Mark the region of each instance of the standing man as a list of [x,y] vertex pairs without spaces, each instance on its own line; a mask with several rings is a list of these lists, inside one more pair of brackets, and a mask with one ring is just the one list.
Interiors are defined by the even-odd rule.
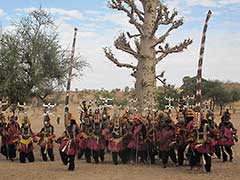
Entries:
[[150,158],[151,164],[155,164],[155,155],[157,155],[158,154],[157,149],[157,134],[158,128],[159,130],[158,124],[156,120],[154,120],[154,118],[150,116],[147,117],[148,120],[146,128],[147,128],[147,136],[146,140],[147,150],[147,154]]
[[175,136],[175,127],[170,118],[168,116],[164,123],[163,120],[160,127],[160,129],[158,138],[159,142],[159,149],[161,157],[163,164],[163,168],[166,168],[167,166],[168,161],[169,157],[170,157],[176,167],[177,165],[177,161],[175,152],[174,147],[176,141]]
[[95,111],[92,124],[93,128],[91,135],[88,142],[88,146],[91,150],[93,158],[96,164],[100,163],[99,162],[99,157],[102,163],[104,160],[105,148],[106,144],[105,139],[102,133],[102,126],[100,114],[99,109],[95,110]]
[[70,171],[74,171],[75,167],[75,162],[74,164],[75,159],[75,156],[77,152],[78,145],[77,138],[76,138],[79,133],[79,128],[76,123],[75,119],[71,118],[70,123],[70,124],[66,129],[64,132],[64,134],[59,139],[60,147],[59,147],[61,159],[64,164],[65,165],[69,164],[68,169]]
[[228,160],[231,162],[232,162],[233,158],[232,146],[234,145],[234,141],[238,142],[237,135],[237,129],[235,129],[232,122],[231,123],[231,118],[229,114],[227,113],[226,113],[222,116],[221,121],[220,125],[219,123],[220,136],[220,140],[219,142],[221,146],[222,155],[223,159],[223,163],[224,162]]
[[38,134],[38,137],[40,137],[38,144],[41,148],[41,153],[43,161],[47,161],[48,160],[47,155],[51,161],[54,161],[53,147],[54,147],[53,143],[56,136],[55,137],[54,131],[54,127],[51,125],[49,116],[47,114],[44,119],[44,126]]
[[208,122],[206,118],[202,116],[201,118],[201,122],[200,126],[198,130],[198,135],[195,141],[190,145],[197,151],[195,151],[197,158],[198,159],[199,159],[204,167],[206,172],[209,173],[211,172],[211,156],[213,153],[215,149],[214,146],[214,142],[212,138],[211,137],[211,130],[209,126]]
[[121,126],[119,117],[116,113],[114,116],[114,121],[113,125],[110,129],[111,133],[109,140],[108,148],[112,153],[112,159],[114,164],[117,165],[118,163],[118,156],[122,157],[121,156],[120,152],[123,150],[123,143],[122,130],[122,126]]
[[14,160],[16,157],[17,144],[19,140],[20,131],[20,127],[17,121],[17,120],[16,116],[12,115],[9,119],[9,121],[7,125],[7,148],[8,156],[11,161],[15,161]]
[[181,166],[182,166],[184,162],[184,152],[187,144],[186,137],[186,126],[184,116],[182,112],[180,111],[178,114],[177,118],[177,122],[175,126],[176,126],[176,141],[177,149],[178,165]]
[[130,150],[130,158],[132,162],[137,162],[138,164],[138,159],[140,156],[140,162],[145,163],[146,163],[147,158],[145,142],[146,137],[147,133],[146,127],[142,121],[142,119],[136,116],[136,117],[133,118],[134,123],[131,134],[131,139],[128,145],[128,147]]
[[28,159],[29,162],[34,162],[35,158],[34,157],[33,151],[34,147],[33,146],[33,142],[37,142],[35,140],[35,135],[32,131],[30,124],[25,121],[24,122],[21,126],[20,132],[21,132],[20,136],[19,145],[20,158],[20,163],[26,163],[26,159]]
[[6,143],[7,138],[6,140],[7,136],[6,137],[7,133],[7,126],[6,119],[3,113],[1,111],[0,114],[0,131],[1,143],[1,147],[0,151],[2,155],[3,154],[6,158],[7,159],[8,159],[7,144],[6,145],[7,141]]

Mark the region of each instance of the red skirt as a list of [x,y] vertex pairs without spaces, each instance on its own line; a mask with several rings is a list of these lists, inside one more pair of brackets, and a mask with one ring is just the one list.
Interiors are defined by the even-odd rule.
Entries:
[[64,140],[60,145],[59,147],[60,151],[61,151],[70,156],[71,154],[71,156],[76,154],[77,152],[77,147],[75,143],[76,142],[74,142],[71,140]]
[[118,138],[118,139],[111,138],[113,139],[110,139],[109,143],[108,148],[111,152],[119,152],[123,150],[123,143],[122,139]]
[[33,149],[33,144],[32,143],[28,144],[21,144],[20,142],[19,147],[19,152],[29,153],[33,151],[34,147]]

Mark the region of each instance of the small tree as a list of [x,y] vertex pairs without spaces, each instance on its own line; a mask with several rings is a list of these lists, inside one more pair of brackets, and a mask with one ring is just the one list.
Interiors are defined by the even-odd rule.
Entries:
[[[192,96],[196,95],[197,85],[197,77],[195,76],[196,77],[185,76],[182,81],[183,81],[183,84],[181,85],[182,93],[181,91],[182,96]],[[202,79],[202,94],[205,99],[207,95],[209,89],[208,88],[208,81],[206,79]]]
[[230,100],[232,104],[231,104],[230,108],[232,108],[234,113],[235,111],[234,105],[235,103],[236,102],[240,100],[240,90],[238,89],[233,89],[229,90],[230,99],[232,100]]
[[216,92],[216,104],[220,106],[220,110],[219,114],[222,115],[223,110],[227,104],[231,102],[231,98],[229,92],[230,91],[228,91],[223,88],[221,90],[219,89],[221,91]]
[[[26,17],[21,18],[20,21],[13,23],[14,30],[10,32],[6,32],[1,38],[1,47],[0,51],[1,55],[0,60],[0,68],[5,71],[0,73],[0,94],[9,97],[11,103],[22,102],[27,100],[31,96],[37,96],[43,100],[55,90],[63,86],[64,86],[68,69],[69,57],[59,44],[57,30],[51,17],[47,12],[42,9],[31,11]],[[77,70],[80,74],[82,70],[87,64],[87,62],[78,60],[74,62],[76,63],[74,66]]]
[[206,82],[205,89],[205,95],[204,93],[205,99],[210,99],[210,106],[211,110],[214,110],[216,105],[220,107],[220,115],[221,115],[223,110],[227,104],[231,103],[233,101],[232,99],[231,90],[227,89],[224,87],[224,83],[220,81],[216,80],[212,81],[213,80],[209,80]]

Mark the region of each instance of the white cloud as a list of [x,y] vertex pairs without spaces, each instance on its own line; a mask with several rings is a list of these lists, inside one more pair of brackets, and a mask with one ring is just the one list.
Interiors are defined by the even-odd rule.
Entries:
[[89,10],[85,10],[84,13],[92,15],[96,15],[99,14],[99,11]]
[[198,5],[208,7],[216,7],[218,5],[216,0],[187,0],[188,5],[193,6]]
[[4,16],[5,14],[5,13],[3,9],[0,9],[0,17]]
[[187,15],[191,13],[191,9],[190,8],[185,6],[182,1],[176,0],[169,0],[171,1],[166,1],[166,4],[171,10],[176,9],[180,14],[181,15]]
[[82,17],[83,17],[81,12],[78,10],[67,10],[59,8],[48,8],[50,9],[46,9],[50,11],[50,13],[54,14],[58,14],[59,15],[68,17],[78,19],[82,19]]
[[[79,10],[68,10],[60,8],[43,8],[48,11],[52,14],[59,15],[64,17],[67,18],[82,19],[83,15],[82,14]],[[36,8],[33,7],[29,8],[17,8],[16,11],[21,12],[27,12],[25,13],[33,12],[31,11],[38,9]]]
[[225,5],[236,4],[240,4],[240,0],[185,0],[187,3],[187,5],[192,6],[201,5],[199,6],[210,7],[221,7]]
[[30,8],[20,8],[14,9],[18,12],[23,12],[28,13],[33,11],[37,9],[38,8],[32,7]]
[[[57,20],[56,23],[59,26],[58,31],[60,35],[59,38],[60,36],[61,44],[65,47],[63,48],[71,47],[70,45],[72,41],[73,37],[74,26],[65,22],[61,20]],[[78,38],[89,39],[94,39],[97,34],[93,32],[89,31],[85,31],[87,30],[80,28],[82,27],[77,27],[78,29],[78,33],[77,31]]]
[[117,25],[120,25],[122,27],[127,27],[132,26],[129,23],[129,18],[123,13],[108,13],[110,14],[106,14],[103,18],[102,16],[102,21],[107,21],[113,23]]
[[231,4],[240,4],[240,0],[221,0],[219,3],[224,5]]

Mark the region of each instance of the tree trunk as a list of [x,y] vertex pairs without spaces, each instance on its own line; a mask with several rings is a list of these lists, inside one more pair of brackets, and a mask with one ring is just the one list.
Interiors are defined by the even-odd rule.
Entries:
[[213,101],[213,107],[212,111],[216,110],[215,109],[215,101]]
[[154,0],[152,1],[147,1],[146,4],[144,11],[145,12],[145,16],[143,33],[140,39],[140,43],[139,54],[141,55],[138,61],[137,67],[138,69],[136,73],[136,85],[135,83],[136,96],[138,100],[138,111],[142,113],[146,107],[147,108],[154,109],[155,104],[155,100],[156,78],[156,70],[155,72],[156,64],[156,51],[153,45],[154,43],[154,38],[152,34],[153,29],[154,27],[154,23],[156,15],[156,11],[157,3],[158,1]]
[[213,108],[213,100],[211,98],[210,103],[210,109],[212,112]]
[[233,101],[232,106],[233,114],[235,114],[236,113],[235,104]]
[[[136,85],[135,83],[136,96],[138,100],[138,110],[139,112],[143,112],[145,108],[149,108],[152,109],[154,108],[155,100],[154,96],[155,96],[156,83],[156,79],[155,66],[154,57],[152,60],[149,56],[149,58],[144,58],[138,62],[138,70],[136,73]],[[145,48],[144,52],[146,50]]]
[[220,117],[222,114],[223,107],[224,106],[220,105],[220,115],[219,113]]

